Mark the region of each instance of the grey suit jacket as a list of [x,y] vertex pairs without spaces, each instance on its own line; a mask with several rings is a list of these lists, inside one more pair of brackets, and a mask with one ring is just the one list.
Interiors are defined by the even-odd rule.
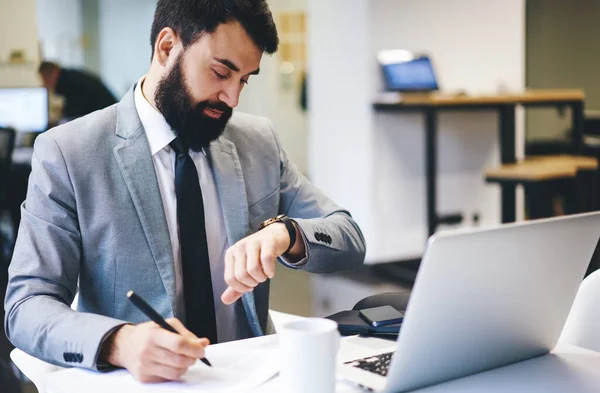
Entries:
[[[130,288],[140,294],[165,318],[174,316],[175,288],[174,260],[160,192],[146,136],[135,107],[132,88],[120,103],[44,133],[36,140],[27,198],[22,208],[22,218],[15,251],[9,270],[9,281],[5,304],[5,330],[12,343],[29,354],[55,364],[96,368],[99,347],[108,332],[126,322],[139,323],[148,319],[124,299]],[[229,245],[256,231],[262,221],[279,214],[285,214],[297,220],[307,247],[307,259],[292,267],[314,272],[331,272],[358,266],[364,261],[365,243],[359,228],[347,212],[338,207],[310,183],[289,160],[267,119],[236,113],[232,117],[222,137],[211,144],[208,154],[223,211]],[[235,306],[240,327],[237,337],[244,338],[270,333],[273,329],[268,317],[269,281],[244,296]],[[69,307],[77,291],[79,295],[78,310],[74,311]]]

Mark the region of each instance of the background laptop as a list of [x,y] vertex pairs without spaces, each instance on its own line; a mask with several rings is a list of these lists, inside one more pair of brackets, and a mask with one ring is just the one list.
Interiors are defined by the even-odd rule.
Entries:
[[394,352],[386,348],[374,352],[372,357],[349,362],[338,369],[340,377],[378,391],[393,392],[408,391],[510,364],[548,353],[556,344],[580,284],[600,237],[600,212],[507,225],[493,229],[437,235],[431,238],[417,277]]
[[439,90],[437,78],[430,57],[423,55],[418,55],[406,50],[384,50],[377,53],[377,58],[382,70],[385,87],[386,91],[403,92],[430,92]]

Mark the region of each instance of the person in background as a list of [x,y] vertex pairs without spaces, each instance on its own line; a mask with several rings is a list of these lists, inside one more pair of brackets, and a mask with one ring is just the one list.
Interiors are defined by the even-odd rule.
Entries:
[[64,97],[65,101],[63,112],[63,119],[72,120],[84,116],[97,110],[103,109],[118,102],[114,96],[98,77],[86,71],[80,70],[62,68],[58,64],[51,62],[43,61],[38,69],[44,86],[51,92]]

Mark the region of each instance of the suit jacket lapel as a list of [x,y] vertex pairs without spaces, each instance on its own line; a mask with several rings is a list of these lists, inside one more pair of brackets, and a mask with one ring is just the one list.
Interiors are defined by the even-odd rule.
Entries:
[[221,138],[211,144],[209,150],[209,158],[223,212],[226,228],[228,240],[230,246],[246,236],[250,232],[249,224],[247,199],[243,174],[235,146],[233,143],[221,137]]
[[173,312],[175,312],[175,299],[176,293],[174,263],[168,228],[159,187],[155,172],[151,154],[146,135],[138,116],[134,101],[133,87],[118,105],[118,111],[116,131],[117,136],[124,139],[122,143],[116,146],[113,151],[130,194],[147,241],[150,248],[165,290],[170,300]]
[[[248,205],[244,178],[239,158],[234,143],[222,137],[210,145],[209,152],[209,157],[223,212],[229,246],[231,246],[246,236],[250,233]],[[252,332],[256,337],[264,334],[260,326],[255,305],[255,299],[252,291],[243,295],[242,301]]]

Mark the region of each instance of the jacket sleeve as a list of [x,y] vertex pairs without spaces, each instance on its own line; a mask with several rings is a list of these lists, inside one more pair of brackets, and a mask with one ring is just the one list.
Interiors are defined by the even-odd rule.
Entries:
[[82,253],[75,195],[61,149],[51,135],[43,134],[36,140],[26,201],[22,207],[22,219],[12,260],[9,269],[9,280],[5,301],[5,330],[8,337],[15,346],[37,358],[61,366],[75,366],[97,369],[97,359],[100,346],[106,334],[125,322],[98,315],[73,311],[70,307],[76,293]]
[[280,262],[289,267],[316,273],[328,273],[355,268],[364,262],[366,247],[365,241],[358,224],[354,221],[349,212],[339,207],[308,180],[289,159],[278,138],[273,131],[280,158],[280,214],[286,214],[298,224],[301,239],[296,240],[305,242],[306,256],[300,261],[296,263],[290,263],[284,258],[279,258]]

